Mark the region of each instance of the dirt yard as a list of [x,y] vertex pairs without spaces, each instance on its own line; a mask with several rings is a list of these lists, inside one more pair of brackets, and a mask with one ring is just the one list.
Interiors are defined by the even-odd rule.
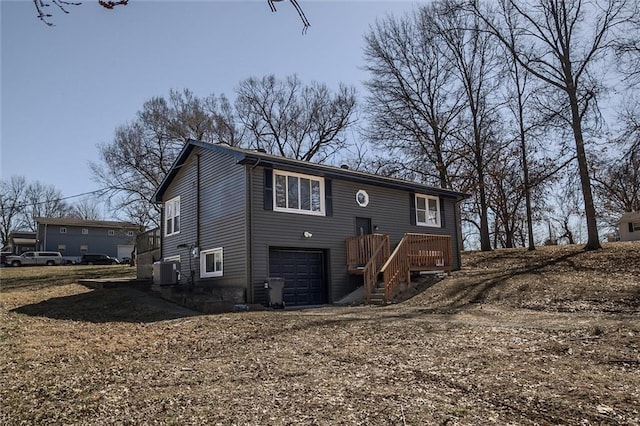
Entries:
[[601,251],[585,253],[576,246],[466,254],[464,268],[402,303],[383,307],[331,307],[292,311],[271,311],[200,315],[130,289],[93,290],[52,279],[49,286],[24,277],[22,286],[10,277],[15,268],[0,270],[0,279],[15,283],[0,292],[0,424],[15,425],[77,424],[276,425],[341,425],[616,424],[640,425],[640,243],[609,243]]

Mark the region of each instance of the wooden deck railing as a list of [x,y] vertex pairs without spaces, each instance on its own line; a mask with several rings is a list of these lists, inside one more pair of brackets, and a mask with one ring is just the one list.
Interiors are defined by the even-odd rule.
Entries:
[[389,256],[390,251],[389,236],[385,234],[370,234],[366,235],[353,237],[348,238],[346,242],[347,246],[348,269],[350,273],[361,273],[363,276],[363,281],[365,292],[365,298],[368,303],[370,299],[372,291],[377,282],[381,267]]
[[422,234],[406,233],[380,271],[383,275],[385,287],[385,300],[389,302],[401,282],[409,283],[411,271],[442,270],[450,272],[452,265],[452,249],[450,236]]
[[362,270],[372,257],[373,253],[377,251],[378,247],[381,245],[385,247],[382,252],[377,253],[377,262],[383,264],[389,256],[389,236],[385,234],[367,234],[369,235],[356,236],[347,238],[346,242],[347,260],[347,264],[348,270],[352,273],[356,271]]

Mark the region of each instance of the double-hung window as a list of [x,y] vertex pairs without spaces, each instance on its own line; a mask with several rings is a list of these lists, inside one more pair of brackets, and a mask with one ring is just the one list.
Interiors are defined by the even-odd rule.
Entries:
[[214,249],[204,250],[200,252],[200,278],[215,277],[219,277],[223,276],[223,248],[219,247]]
[[164,214],[165,216],[165,235],[167,236],[179,233],[180,229],[180,196],[168,200],[165,204]]
[[439,227],[441,223],[439,203],[439,199],[437,197],[422,195],[416,195],[416,224],[422,226],[428,226]]
[[320,177],[287,172],[274,170],[274,210],[297,213],[315,215],[325,215],[324,179]]

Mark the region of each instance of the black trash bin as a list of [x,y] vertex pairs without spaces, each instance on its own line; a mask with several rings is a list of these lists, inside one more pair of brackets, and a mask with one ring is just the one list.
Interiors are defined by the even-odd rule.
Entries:
[[284,278],[270,277],[265,280],[265,287],[267,288],[268,296],[268,305],[272,308],[284,309],[285,305],[283,298]]

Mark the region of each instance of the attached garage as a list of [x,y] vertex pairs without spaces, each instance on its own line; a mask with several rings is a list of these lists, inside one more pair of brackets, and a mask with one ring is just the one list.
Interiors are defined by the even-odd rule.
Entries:
[[327,302],[325,279],[325,254],[323,250],[311,250],[284,248],[270,248],[269,253],[269,276],[284,278],[285,282],[283,297],[286,306],[298,306],[323,304]]

